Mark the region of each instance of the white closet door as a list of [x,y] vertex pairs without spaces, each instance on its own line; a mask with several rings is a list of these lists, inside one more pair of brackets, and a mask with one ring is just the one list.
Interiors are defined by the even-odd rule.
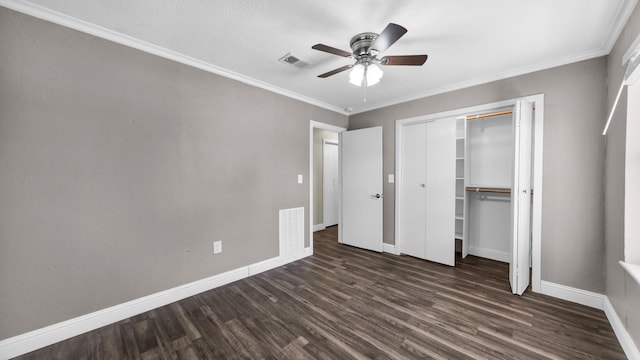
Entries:
[[345,244],[375,251],[382,252],[383,210],[382,185],[382,126],[356,130],[340,133],[341,159],[340,175],[342,182],[342,220],[339,231],[340,241]]
[[514,147],[515,151],[511,205],[512,209],[512,235],[510,273],[510,281],[513,294],[522,295],[529,284],[530,229],[531,199],[531,186],[532,132],[533,112],[532,103],[525,101],[518,101],[515,106],[513,131],[514,137]]
[[432,261],[453,266],[455,265],[455,240],[454,236],[455,222],[455,191],[456,123],[454,118],[427,123],[426,140],[426,187],[425,191],[426,207],[425,217],[426,221],[426,259]]
[[401,158],[402,165],[400,177],[401,203],[399,220],[400,252],[409,255],[425,259],[426,254],[426,228],[425,224],[426,212],[426,201],[425,197],[426,177],[425,169],[426,163],[426,123],[420,123],[401,127]]

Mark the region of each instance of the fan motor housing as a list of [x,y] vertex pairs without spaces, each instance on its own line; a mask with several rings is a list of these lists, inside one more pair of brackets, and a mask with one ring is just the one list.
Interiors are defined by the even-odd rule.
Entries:
[[370,53],[369,48],[374,41],[378,38],[379,34],[370,32],[361,33],[356,35],[352,38],[350,42],[350,46],[353,51],[355,58],[360,57],[364,55],[376,55]]

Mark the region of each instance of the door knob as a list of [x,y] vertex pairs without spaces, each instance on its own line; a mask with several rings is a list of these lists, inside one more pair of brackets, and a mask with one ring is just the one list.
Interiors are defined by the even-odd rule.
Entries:
[[426,186],[427,185],[423,183],[419,185],[421,186],[419,187],[421,187],[425,188]]
[[379,194],[371,195],[369,195],[373,198],[374,198],[378,199],[382,197],[382,195],[378,193]]

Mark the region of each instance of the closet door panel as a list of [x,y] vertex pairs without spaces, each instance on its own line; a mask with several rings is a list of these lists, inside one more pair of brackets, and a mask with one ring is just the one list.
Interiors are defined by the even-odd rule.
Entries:
[[400,222],[399,226],[400,232],[400,252],[409,255],[421,258],[425,258],[425,235],[425,180],[426,152],[426,123],[402,126],[402,134],[401,161],[402,165],[400,177],[401,185],[401,195]]
[[515,157],[514,158],[512,194],[511,204],[512,208],[512,241],[511,252],[512,260],[510,264],[510,283],[514,294],[523,294],[529,284],[529,276],[531,201],[532,135],[533,109],[531,103],[524,101],[518,101],[515,108],[513,132]]
[[426,222],[426,259],[432,261],[455,266],[455,240],[453,235],[455,231],[455,178],[456,170],[455,166],[456,148],[456,123],[454,119],[427,122],[426,141],[426,210],[425,218]]

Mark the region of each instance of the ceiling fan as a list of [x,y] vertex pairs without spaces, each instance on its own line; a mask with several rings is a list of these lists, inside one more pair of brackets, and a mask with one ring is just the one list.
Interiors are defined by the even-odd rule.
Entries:
[[368,32],[357,34],[350,40],[351,53],[346,51],[322,44],[317,44],[311,47],[313,49],[344,57],[353,57],[356,61],[354,64],[346,65],[322,74],[318,75],[319,78],[326,78],[352,68],[350,75],[350,82],[355,85],[364,87],[376,84],[381,78],[383,74],[379,65],[388,66],[404,65],[421,66],[426,62],[428,55],[395,55],[378,58],[378,55],[387,49],[403,36],[407,31],[407,29],[397,24],[389,23],[385,29],[379,34]]

